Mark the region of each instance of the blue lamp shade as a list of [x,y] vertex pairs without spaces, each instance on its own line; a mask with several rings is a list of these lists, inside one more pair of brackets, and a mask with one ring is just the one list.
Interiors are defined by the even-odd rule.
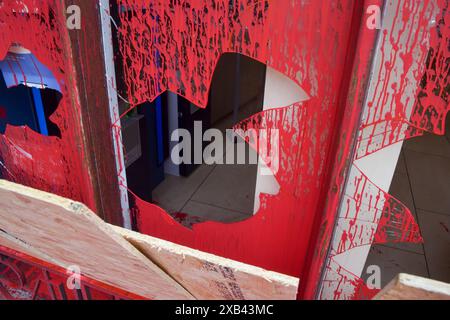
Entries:
[[[58,91],[57,95],[61,94],[61,90],[58,82],[47,67],[41,63],[32,53],[16,53],[10,51],[0,63],[0,134],[5,133],[6,125],[21,126],[26,125],[33,130],[44,135],[50,135],[50,126],[53,134],[60,131],[56,126],[47,119],[56,108],[59,102],[54,93],[50,93],[50,91]],[[44,105],[43,94],[45,94],[47,105]],[[49,96],[52,96],[50,103]]]
[[45,89],[47,88],[56,90],[61,92],[61,90],[58,82],[54,77],[49,69],[44,65],[31,53],[18,53],[8,52],[4,60],[0,61],[0,68],[7,87],[10,88],[14,86],[23,85],[34,88],[41,89]]

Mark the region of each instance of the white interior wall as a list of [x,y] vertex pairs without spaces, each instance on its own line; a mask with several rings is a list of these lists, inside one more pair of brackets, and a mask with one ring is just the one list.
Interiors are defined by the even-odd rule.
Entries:
[[[303,90],[292,80],[281,73],[267,66],[265,89],[264,95],[263,110],[269,110],[275,108],[286,106],[289,106],[297,102],[305,101],[309,99],[308,94]],[[259,210],[260,204],[260,195],[263,193],[274,195],[278,194],[280,186],[276,180],[273,174],[266,175],[269,170],[260,157],[259,159],[255,196],[254,215]],[[284,151],[280,150],[279,154]]]

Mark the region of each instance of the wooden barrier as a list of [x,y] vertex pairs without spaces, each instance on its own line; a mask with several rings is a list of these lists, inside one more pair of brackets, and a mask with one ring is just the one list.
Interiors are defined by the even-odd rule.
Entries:
[[99,218],[84,205],[61,197],[5,181],[0,179],[0,244],[25,253],[29,255],[49,262],[61,267],[78,266],[83,274],[94,279],[150,299],[193,299],[192,295],[136,249]]
[[264,270],[258,267],[238,262],[182,246],[173,243],[120,228],[114,226],[114,229],[156,264],[182,285],[192,294],[199,299],[255,300],[263,299],[276,300],[296,300],[299,279],[289,276]]
[[450,284],[416,276],[405,274],[399,274],[396,278],[391,281],[386,287],[375,296],[374,300],[450,300]]
[[84,205],[58,196],[5,181],[0,179],[0,245],[7,247],[64,268],[75,266],[79,267],[83,275],[149,299],[228,299],[232,300],[267,299],[296,299],[299,279],[195,250],[162,240],[106,224]]

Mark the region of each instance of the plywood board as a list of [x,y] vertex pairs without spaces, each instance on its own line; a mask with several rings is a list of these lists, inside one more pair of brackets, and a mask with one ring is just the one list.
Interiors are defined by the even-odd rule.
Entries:
[[0,246],[5,247],[6,247],[13,250],[27,255],[36,257],[37,253],[38,253],[39,257],[42,258],[46,258],[41,260],[47,261],[52,258],[47,256],[40,252],[39,253],[37,251],[37,250],[32,248],[27,244],[19,240],[0,230]]
[[399,274],[396,278],[389,283],[386,287],[375,296],[374,300],[450,300],[450,284],[416,276],[405,274]]
[[283,300],[296,300],[299,279],[294,277],[264,270],[260,268],[210,254],[172,243],[167,241],[144,235],[118,227],[113,227],[115,230],[182,285],[198,299],[256,300],[260,299]]
[[17,250],[22,246],[25,253],[65,268],[74,265],[79,266],[83,274],[94,279],[150,299],[193,299],[192,295],[148,259],[85,206],[79,203],[50,194],[5,181],[0,179],[0,244],[11,245]]

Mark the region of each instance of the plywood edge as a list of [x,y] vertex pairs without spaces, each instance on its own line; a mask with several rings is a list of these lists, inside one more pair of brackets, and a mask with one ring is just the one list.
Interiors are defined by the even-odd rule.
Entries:
[[106,223],[98,217],[92,214],[88,208],[83,205],[79,209],[79,213],[82,214],[87,215],[89,219],[93,222],[97,223],[98,228],[109,235],[112,239],[118,243],[130,253],[137,258],[139,258],[143,264],[160,276],[162,278],[166,280],[168,285],[172,285],[178,291],[178,295],[170,298],[173,299],[194,299],[196,298],[179,283],[157,265],[138,249],[120,235],[115,232],[111,225]]
[[[234,271],[237,281],[243,292],[244,296],[248,295],[253,299],[270,299],[270,291],[273,290],[278,293],[272,298],[277,299],[295,300],[299,283],[299,279],[294,277],[271,271],[265,270],[261,268],[190,248],[167,241],[114,226],[111,226],[115,231],[126,239],[191,292],[195,296],[200,299],[205,298],[204,292],[196,291],[190,286],[195,279],[191,272],[199,273],[199,264],[194,263],[190,265],[186,263],[188,259]],[[224,298],[213,294],[214,289],[211,284],[217,281],[216,276],[207,270],[201,272],[202,281],[204,281],[204,289],[210,291],[205,296],[217,298]],[[168,261],[164,258],[170,255],[178,258],[179,265],[171,263],[175,260]],[[197,281],[194,289],[198,289],[199,284]]]
[[1,230],[0,231],[0,245],[35,258],[46,261],[50,263],[58,266],[62,265],[62,262],[51,257],[47,255],[23,241]]
[[[97,216],[88,208],[84,204],[49,193],[14,183],[4,180],[0,180],[0,190],[13,194],[25,202],[30,202],[34,200],[43,204],[59,207],[63,210],[68,211],[72,214],[83,216],[90,223],[109,237],[116,243],[146,267],[150,272],[154,272],[159,277],[164,280],[167,286],[171,286],[174,293],[173,297],[167,297],[167,299],[196,299],[187,290],[162,270],[150,260],[135,247],[114,231],[112,227]],[[29,255],[52,263],[60,267],[67,268],[67,264],[37,249],[32,245],[2,231],[1,235],[14,249],[18,249]],[[85,275],[99,281],[104,281],[106,284],[120,287],[121,289],[130,290],[130,288],[121,286],[116,283],[108,281],[105,279],[98,278],[96,274],[86,273]],[[145,297],[153,298],[153,295],[148,295],[149,288],[139,292],[129,291]],[[56,241],[65,239],[54,239]]]
[[174,254],[185,256],[190,256],[213,263],[222,265],[231,268],[240,270],[240,271],[257,275],[270,281],[276,281],[281,284],[288,286],[298,286],[299,282],[298,278],[271,271],[266,270],[259,267],[250,265],[233,260],[197,250],[184,246],[173,243],[168,241],[142,234],[119,227],[115,226],[111,226],[116,232],[132,243],[139,241],[144,242],[160,250],[165,250]]
[[75,210],[78,206],[83,206],[82,204],[59,196],[54,194],[35,189],[29,187],[4,180],[0,179],[0,189],[10,192],[14,192],[22,196],[28,197],[36,200],[50,203],[54,205],[58,205],[67,210]]
[[412,275],[401,273],[394,278],[387,286],[374,297],[375,300],[450,300],[450,284],[434,280]]

